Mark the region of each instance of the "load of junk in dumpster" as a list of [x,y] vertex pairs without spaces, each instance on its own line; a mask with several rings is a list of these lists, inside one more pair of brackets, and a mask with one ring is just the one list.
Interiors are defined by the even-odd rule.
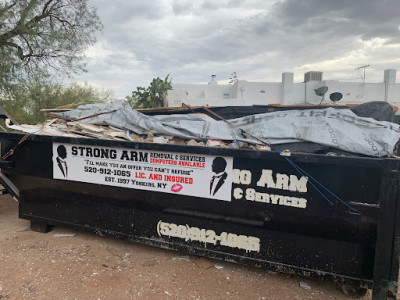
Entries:
[[399,272],[400,210],[400,161],[397,156],[400,127],[396,122],[395,108],[384,102],[371,102],[356,106],[290,106],[192,107],[133,110],[125,100],[107,104],[94,104],[43,110],[51,119],[39,125],[20,125],[8,117],[6,124],[13,132],[1,132],[0,182],[19,203],[19,217],[30,220],[32,230],[46,232],[56,225],[73,226],[146,244],[192,254],[261,267],[270,270],[329,280],[341,283],[345,294],[362,296],[371,288],[373,299],[396,298]]
[[54,119],[39,125],[15,125],[10,120],[5,124],[11,129],[28,133],[72,137],[84,137],[139,142],[162,143],[196,146],[261,150],[271,150],[340,155],[361,155],[379,157],[392,156],[400,136],[399,126],[394,123],[396,118],[392,107],[387,102],[372,102],[348,108],[343,106],[323,108],[316,106],[314,108],[297,106],[291,107],[266,106],[228,107],[208,107],[192,108],[185,105],[183,109],[160,109],[140,111],[133,110],[126,101],[116,101],[110,104],[96,104],[82,105],[75,109],[57,109],[43,110]]

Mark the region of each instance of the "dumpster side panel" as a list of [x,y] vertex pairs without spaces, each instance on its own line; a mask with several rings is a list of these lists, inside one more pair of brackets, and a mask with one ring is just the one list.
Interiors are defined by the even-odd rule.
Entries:
[[[15,150],[10,159],[14,164],[14,169],[3,171],[20,191],[20,217],[49,225],[65,224],[123,237],[151,245],[289,272],[310,276],[324,277],[336,280],[371,285],[373,280],[378,218],[380,211],[380,188],[382,184],[381,175],[388,169],[399,169],[398,163],[387,166],[384,159],[332,157],[313,155],[295,155],[285,157],[269,152],[108,141],[98,140],[32,136]],[[148,162],[129,159],[124,162],[125,169],[142,167],[142,177],[123,176],[121,167],[111,167],[125,152],[131,156],[152,153],[164,158],[184,154],[198,159],[204,157],[208,171],[189,176],[181,182],[182,188],[165,192],[156,184],[145,187],[134,185],[120,186],[106,180],[107,175],[117,181],[122,178],[148,183],[152,180],[167,184],[172,188],[174,182],[164,182],[164,175],[180,170],[191,171],[192,166],[177,167],[160,163],[154,164],[151,172],[144,169]],[[17,143],[21,136],[0,134],[2,154],[11,149]],[[92,172],[85,172],[85,166],[101,168],[114,174],[106,174],[95,181]],[[73,146],[84,148],[89,157],[67,161],[73,154]],[[99,159],[93,154],[114,151],[119,155],[107,157],[101,166],[96,166]],[[226,162],[225,170],[214,171],[214,160],[221,156]],[[68,178],[61,177],[63,167],[69,166],[68,175],[74,174],[70,163],[74,164],[79,176]],[[224,190],[215,188],[217,184],[229,185],[229,194],[216,197],[212,197]],[[195,188],[185,194],[178,191],[184,190],[186,183]],[[66,155],[59,153],[60,145],[65,145]],[[397,239],[399,230],[397,228],[391,237]],[[230,160],[233,164],[227,169]]]

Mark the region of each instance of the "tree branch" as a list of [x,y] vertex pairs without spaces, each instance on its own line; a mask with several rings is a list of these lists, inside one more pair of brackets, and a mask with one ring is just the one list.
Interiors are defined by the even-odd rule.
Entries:
[[23,50],[20,46],[12,42],[6,42],[5,44],[14,48],[17,49],[17,53],[18,57],[22,60],[24,60],[25,56],[24,58]]
[[12,8],[16,5],[18,0],[14,0],[9,6],[6,6],[2,9],[0,9],[0,16],[1,16],[7,11]]
[[101,28],[101,23],[97,17],[95,9],[87,5],[88,0],[0,0],[0,50],[3,62],[0,77],[0,90],[3,82],[29,76],[27,72],[36,72],[44,74],[53,74],[52,70],[61,70],[67,75],[84,70],[82,62],[82,51],[85,47],[94,43],[95,39],[94,32]]

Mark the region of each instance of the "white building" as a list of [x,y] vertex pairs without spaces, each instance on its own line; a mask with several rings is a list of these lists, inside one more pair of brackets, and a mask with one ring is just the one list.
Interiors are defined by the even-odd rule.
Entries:
[[343,82],[335,80],[322,80],[322,72],[309,72],[304,74],[304,82],[297,83],[293,82],[294,73],[282,73],[282,82],[251,82],[244,80],[238,80],[232,84],[218,84],[215,75],[212,75],[211,81],[207,84],[173,84],[173,89],[168,92],[165,105],[171,107],[181,106],[183,102],[188,105],[197,106],[232,106],[265,105],[273,104],[288,105],[320,104],[322,97],[316,94],[315,89],[326,86],[328,89],[325,95],[323,104],[331,104],[330,95],[334,93],[342,93],[342,98],[338,104],[359,104],[371,101],[386,101],[395,106],[400,107],[400,84],[396,82],[396,69],[389,69],[384,71],[383,82],[375,83],[351,82]]

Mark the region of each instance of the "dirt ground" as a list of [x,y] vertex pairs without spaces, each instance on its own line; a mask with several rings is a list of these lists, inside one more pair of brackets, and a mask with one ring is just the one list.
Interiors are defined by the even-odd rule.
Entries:
[[[291,275],[279,274],[255,268],[219,261],[204,259],[179,253],[133,243],[82,231],[78,231],[65,227],[56,227],[51,232],[44,234],[26,230],[30,221],[18,219],[17,204],[9,195],[2,195],[0,201],[0,299],[166,299],[347,299],[336,283],[318,281]],[[300,281],[312,287],[308,291],[300,286]],[[54,234],[72,234],[76,235],[58,237]],[[371,299],[371,290],[367,295],[360,299]]]

